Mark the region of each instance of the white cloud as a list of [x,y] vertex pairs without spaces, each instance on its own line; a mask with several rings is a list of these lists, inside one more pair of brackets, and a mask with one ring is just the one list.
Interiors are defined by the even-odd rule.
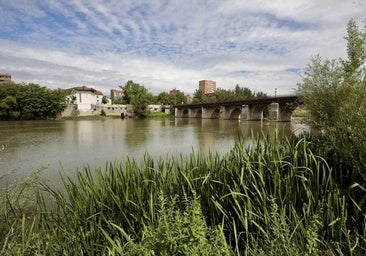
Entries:
[[12,74],[15,81],[36,82],[42,85],[65,88],[83,84],[94,87],[106,93],[129,80],[133,80],[142,84],[155,93],[176,88],[192,94],[197,88],[199,79],[216,79],[218,87],[231,89],[235,84],[247,86],[256,91],[272,93],[276,87],[278,93],[290,93],[301,80],[301,76],[292,70],[305,69],[312,56],[318,53],[326,58],[345,57],[345,37],[347,21],[353,17],[360,23],[365,17],[366,5],[360,1],[329,0],[269,1],[252,0],[198,1],[188,4],[184,0],[166,1],[117,0],[111,1],[98,0],[92,1],[50,1],[43,3],[33,0],[23,2],[3,0],[0,4],[0,24],[6,24],[6,30],[0,33],[0,72],[7,72]]

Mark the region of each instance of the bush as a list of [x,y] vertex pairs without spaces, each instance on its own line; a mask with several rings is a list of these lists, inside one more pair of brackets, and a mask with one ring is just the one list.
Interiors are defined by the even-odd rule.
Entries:
[[[157,223],[144,226],[142,233],[142,238],[137,244],[121,227],[117,226],[116,227],[125,239],[116,238],[114,241],[105,231],[104,234],[111,244],[108,250],[110,255],[138,255],[200,255],[204,256],[219,255],[232,255],[226,242],[222,228],[208,228],[202,213],[200,204],[198,199],[190,200],[186,198],[184,204],[186,208],[181,211],[182,203],[177,203],[176,199],[171,199],[162,195],[160,198],[160,208]],[[126,239],[127,243],[122,242]]]

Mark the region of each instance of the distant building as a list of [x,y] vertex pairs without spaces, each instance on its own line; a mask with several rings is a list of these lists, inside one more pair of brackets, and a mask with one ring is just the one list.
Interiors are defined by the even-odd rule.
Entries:
[[11,75],[7,73],[0,73],[0,83],[11,81]]
[[112,102],[122,97],[123,92],[120,90],[118,90],[112,89],[110,93],[110,98]]
[[94,105],[98,105],[102,104],[103,93],[100,91],[96,90],[96,89],[85,86],[80,86],[82,87],[75,87],[71,88],[71,93],[69,97],[74,100],[74,104],[78,105],[77,106],[77,109],[81,111],[87,111],[91,109],[93,104]]
[[189,94],[186,95],[187,103],[192,103],[193,99],[193,96]]
[[216,82],[211,80],[203,80],[199,81],[199,89],[206,95],[214,93],[216,90]]
[[174,89],[168,92],[170,93],[168,94],[175,95],[180,93],[180,90]]

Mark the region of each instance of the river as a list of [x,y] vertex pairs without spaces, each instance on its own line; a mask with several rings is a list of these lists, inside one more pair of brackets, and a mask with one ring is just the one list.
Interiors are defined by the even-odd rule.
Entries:
[[249,144],[251,140],[252,133],[261,133],[261,131],[268,131],[273,132],[278,129],[281,135],[285,136],[307,130],[306,126],[297,122],[285,123],[248,122],[234,120],[198,119],[141,120],[129,119],[124,120],[116,119],[105,119],[101,120],[71,120],[49,121],[24,121],[0,122],[0,186],[19,180],[28,176],[36,170],[41,170],[42,177],[53,183],[58,183],[60,179],[60,174],[73,177],[77,171],[88,165],[91,169],[102,168],[109,162],[120,161],[129,157],[139,160],[147,153],[156,159],[180,154],[187,155],[193,151],[214,152],[224,154],[229,151],[240,135]]

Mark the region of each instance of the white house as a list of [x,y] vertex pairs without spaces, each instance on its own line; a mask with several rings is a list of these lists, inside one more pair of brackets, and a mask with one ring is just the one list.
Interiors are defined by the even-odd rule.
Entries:
[[103,93],[92,88],[86,86],[83,86],[79,87],[75,87],[71,88],[71,92],[70,97],[71,100],[75,102],[72,102],[77,105],[77,109],[80,111],[86,111],[91,110],[93,104],[94,105],[101,105],[102,103]]

